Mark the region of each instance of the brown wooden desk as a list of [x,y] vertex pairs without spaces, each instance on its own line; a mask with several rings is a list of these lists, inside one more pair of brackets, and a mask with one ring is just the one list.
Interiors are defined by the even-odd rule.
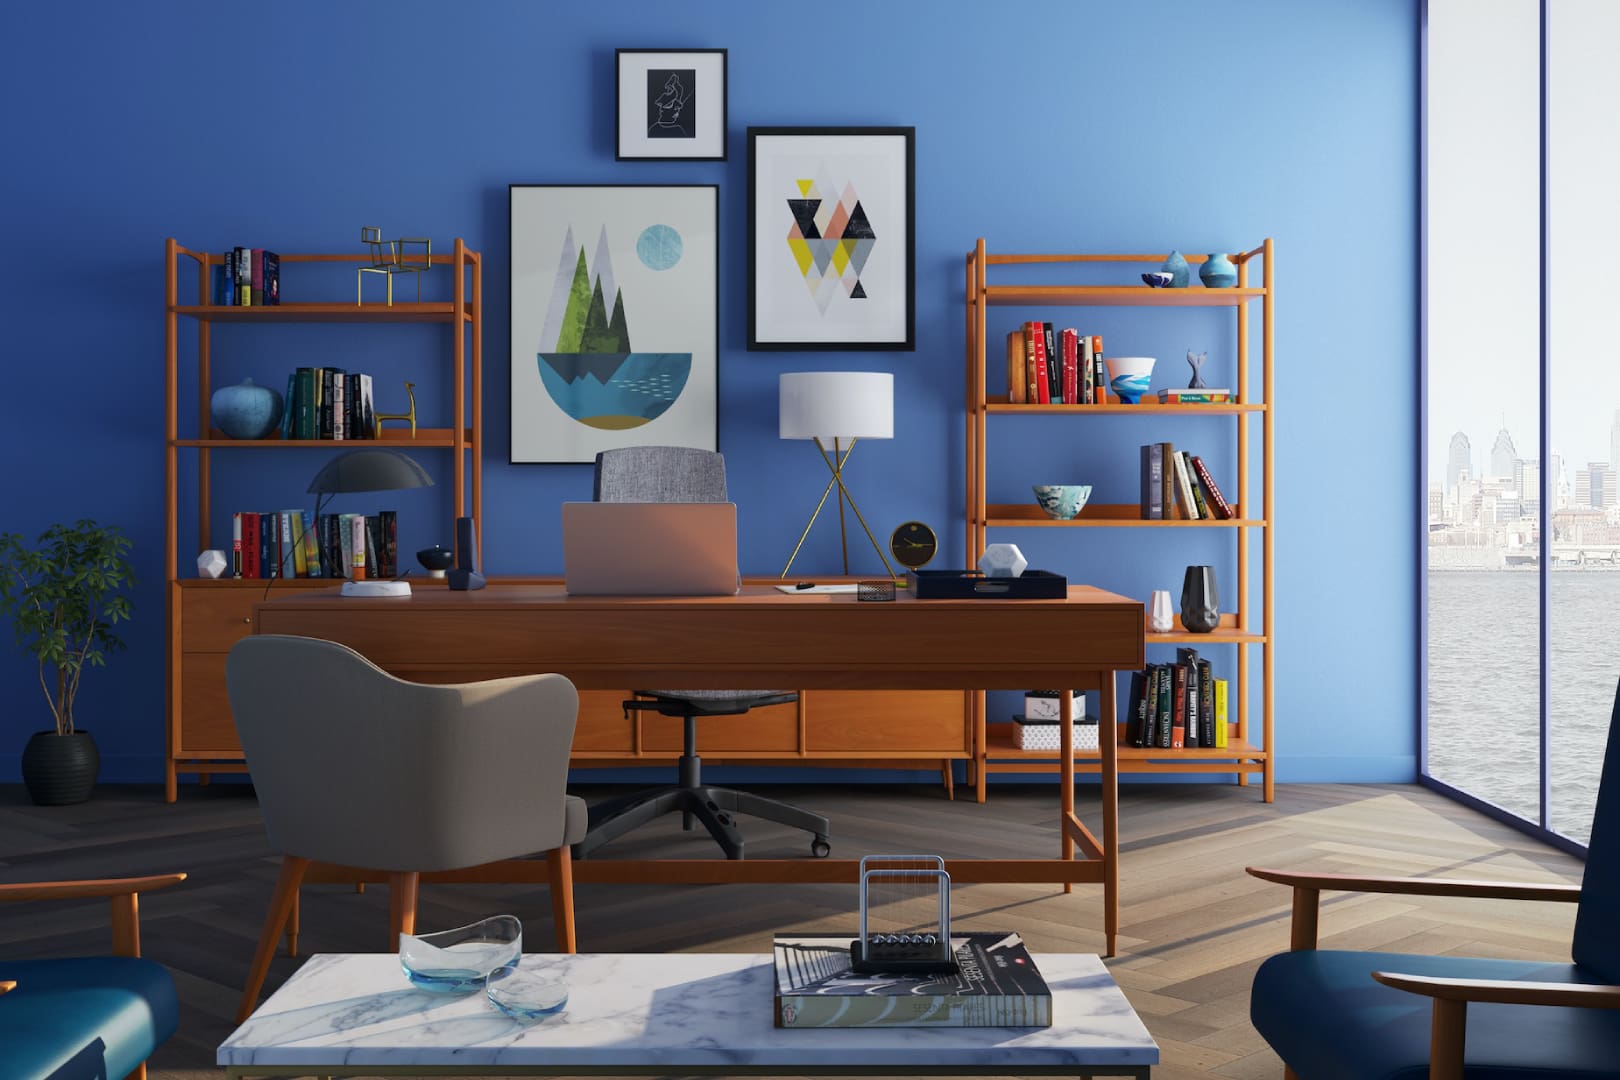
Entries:
[[[571,597],[557,586],[510,586],[469,593],[422,589],[409,599],[343,599],[334,590],[286,596],[254,605],[254,632],[310,636],[345,643],[398,677],[425,682],[459,682],[541,672],[563,673],[582,689],[666,686],[720,689],[739,686],[783,686],[807,689],[1020,689],[1049,687],[1098,688],[1105,731],[1116,712],[1115,673],[1144,665],[1143,608],[1139,602],[1089,587],[1071,587],[1067,600],[915,600],[903,593],[894,603],[861,603],[849,594],[785,594],[769,586],[747,586],[735,597]],[[1102,842],[1074,814],[1072,733],[1066,695],[1061,726],[1060,851],[1056,859],[947,860],[953,882],[1000,882],[1103,883],[1107,954],[1114,955],[1118,921],[1117,766],[1114,738],[1101,738]],[[578,881],[636,883],[855,882],[858,860],[590,860],[575,865]],[[516,860],[426,878],[430,880],[545,882],[545,861]],[[305,882],[383,880],[348,868],[312,868]]]

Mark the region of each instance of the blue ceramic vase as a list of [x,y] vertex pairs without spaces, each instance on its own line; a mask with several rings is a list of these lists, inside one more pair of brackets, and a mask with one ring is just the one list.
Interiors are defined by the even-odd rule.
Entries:
[[1201,265],[1199,275],[1204,286],[1210,288],[1229,288],[1235,285],[1237,278],[1237,270],[1225,254],[1209,254]]
[[1171,275],[1170,288],[1185,288],[1189,286],[1190,278],[1190,268],[1185,258],[1177,251],[1173,251],[1161,266],[1161,271]]
[[255,385],[250,377],[239,384],[222,387],[214,392],[210,400],[210,413],[213,425],[231,439],[265,439],[277,430],[283,415],[283,401],[281,395],[271,388]]

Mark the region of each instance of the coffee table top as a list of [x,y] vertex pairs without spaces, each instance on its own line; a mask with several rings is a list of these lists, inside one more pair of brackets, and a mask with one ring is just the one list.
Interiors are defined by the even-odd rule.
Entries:
[[740,1074],[761,1069],[870,1068],[876,1071],[934,1068],[940,1072],[1043,1071],[1083,1065],[1150,1066],[1158,1062],[1158,1048],[1101,961],[1094,954],[1040,954],[1035,959],[1054,996],[1052,1028],[941,1028],[779,1029],[772,1026],[774,970],[767,954],[526,954],[520,970],[560,979],[571,991],[567,1009],[556,1017],[527,1025],[496,1012],[481,993],[456,997],[411,989],[393,954],[320,954],[312,958],[218,1048],[220,1066],[330,1066],[547,1067],[614,1067],[627,1071],[678,1072],[683,1067]]

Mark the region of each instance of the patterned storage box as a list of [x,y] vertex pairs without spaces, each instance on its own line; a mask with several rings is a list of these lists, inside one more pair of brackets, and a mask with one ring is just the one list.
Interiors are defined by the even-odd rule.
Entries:
[[[1046,720],[1027,721],[1022,715],[1014,715],[1014,740],[1017,747],[1024,750],[1045,750],[1056,751],[1060,749],[1060,735],[1059,722]],[[1098,724],[1094,721],[1078,720],[1073,725],[1073,744],[1076,749],[1098,749]]]

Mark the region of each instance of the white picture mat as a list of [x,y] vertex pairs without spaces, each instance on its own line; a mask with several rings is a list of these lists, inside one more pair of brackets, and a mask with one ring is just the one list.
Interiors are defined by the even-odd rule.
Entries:
[[[619,156],[628,158],[703,157],[725,157],[726,78],[725,67],[727,56],[724,52],[670,52],[622,52],[618,54],[618,91],[617,144]],[[695,137],[688,139],[649,138],[647,134],[647,71],[656,68],[692,68],[695,72]]]
[[[902,135],[759,135],[754,138],[754,339],[759,342],[903,342],[907,339],[908,279],[907,138]],[[786,200],[798,197],[797,181],[826,173],[837,187],[834,199],[851,183],[877,238],[860,278],[866,299],[835,295],[823,315],[788,247],[788,233],[795,220]]]
[[[511,460],[515,462],[589,462],[601,450],[640,445],[668,445],[717,450],[717,190],[704,186],[609,186],[513,187],[511,197]],[[540,378],[538,354],[555,343],[540,342],[565,236],[570,227],[594,268],[597,239],[604,224],[609,227],[610,256],[615,280],[623,297],[631,344],[636,352],[691,352],[693,360],[686,388],[666,412],[640,427],[616,431],[593,428],[574,419],[553,401]],[[668,225],[682,235],[682,260],[669,270],[653,271],[636,255],[635,244],[643,229],[655,224]]]

